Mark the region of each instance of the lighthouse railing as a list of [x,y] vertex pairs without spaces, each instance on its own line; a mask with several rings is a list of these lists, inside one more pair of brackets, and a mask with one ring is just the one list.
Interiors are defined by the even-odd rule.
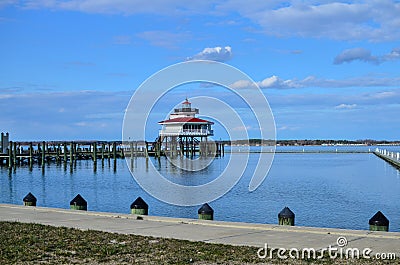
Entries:
[[198,114],[199,114],[199,109],[195,108],[178,108],[174,109],[175,114],[176,113],[187,112]]
[[205,129],[180,129],[179,131],[175,131],[163,129],[162,128],[159,132],[159,135],[162,136],[175,136],[179,135],[196,136],[196,135],[203,136],[212,136],[213,134],[213,130]]

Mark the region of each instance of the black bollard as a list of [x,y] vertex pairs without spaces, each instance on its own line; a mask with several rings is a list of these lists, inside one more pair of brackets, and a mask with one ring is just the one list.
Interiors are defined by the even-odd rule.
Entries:
[[386,233],[389,229],[389,220],[385,217],[381,211],[378,211],[369,221],[369,230],[372,231],[386,231]]
[[75,210],[82,210],[87,211],[87,203],[79,193],[70,203],[70,209]]
[[295,214],[287,207],[285,207],[278,215],[278,219],[279,225],[295,226]]
[[131,207],[131,214],[144,215],[148,215],[148,204],[140,197],[139,197],[131,204],[130,209]]
[[207,204],[209,203],[204,203],[198,211],[198,218],[204,220],[213,220],[214,210]]
[[25,206],[36,206],[37,199],[36,198],[30,191],[23,199],[24,205]]

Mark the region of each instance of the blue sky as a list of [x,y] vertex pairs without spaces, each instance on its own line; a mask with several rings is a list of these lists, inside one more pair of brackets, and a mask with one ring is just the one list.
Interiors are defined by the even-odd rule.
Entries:
[[[327,1],[323,0],[283,1],[193,1],[81,0],[50,0],[24,1],[2,0],[0,4],[0,131],[10,132],[13,140],[58,140],[83,139],[120,140],[124,111],[134,90],[152,74],[172,64],[193,59],[210,59],[227,63],[243,71],[259,84],[270,104],[275,118],[278,139],[399,139],[400,123],[400,2],[387,0],[373,1]],[[189,89],[200,89],[189,85],[185,95],[199,94]],[[237,82],[235,89],[246,89],[246,83]]]

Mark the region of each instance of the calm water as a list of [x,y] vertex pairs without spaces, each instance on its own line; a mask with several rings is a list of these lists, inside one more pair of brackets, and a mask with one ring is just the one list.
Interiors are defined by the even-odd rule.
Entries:
[[[262,223],[277,223],[277,213],[287,205],[296,215],[296,225],[303,226],[328,227],[355,229],[368,229],[368,221],[379,209],[390,219],[390,231],[400,231],[400,172],[373,154],[286,154],[276,154],[270,171],[263,184],[256,191],[249,193],[248,188],[252,170],[258,158],[257,154],[250,154],[249,168],[236,186],[224,196],[209,204],[214,208],[216,220]],[[46,165],[44,172],[38,165],[30,172],[27,167],[18,167],[10,173],[6,167],[0,168],[0,203],[22,204],[22,199],[30,191],[38,198],[38,206],[69,208],[69,201],[79,192],[88,202],[89,211],[99,211],[129,213],[129,206],[136,197],[141,196],[149,205],[149,215],[196,218],[199,206],[191,207],[181,207],[169,205],[153,198],[141,189],[130,174],[125,160],[117,160],[116,165],[106,160],[103,165],[98,160],[96,173],[92,161],[77,161],[72,170],[67,166],[52,164]],[[216,159],[206,170],[195,172],[182,172],[171,166],[166,159],[161,159],[160,164],[154,161],[157,169],[177,183],[189,183],[196,185],[206,182],[216,177],[222,171],[229,160],[229,153],[223,158]],[[330,147],[305,147],[306,151],[315,149],[322,150],[344,149],[349,150],[374,150],[375,147],[356,146]],[[277,147],[286,150],[302,150],[304,147]],[[384,147],[389,150],[400,151],[400,147]],[[138,158],[135,163],[145,163],[145,158]],[[240,156],[245,154],[235,153],[231,155]]]

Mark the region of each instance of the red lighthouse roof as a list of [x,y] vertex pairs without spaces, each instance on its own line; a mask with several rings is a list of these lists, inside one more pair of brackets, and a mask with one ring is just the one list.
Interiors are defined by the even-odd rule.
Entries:
[[194,117],[180,117],[178,118],[170,119],[158,122],[159,124],[176,123],[190,123],[207,124],[214,124],[213,122],[206,120]]

